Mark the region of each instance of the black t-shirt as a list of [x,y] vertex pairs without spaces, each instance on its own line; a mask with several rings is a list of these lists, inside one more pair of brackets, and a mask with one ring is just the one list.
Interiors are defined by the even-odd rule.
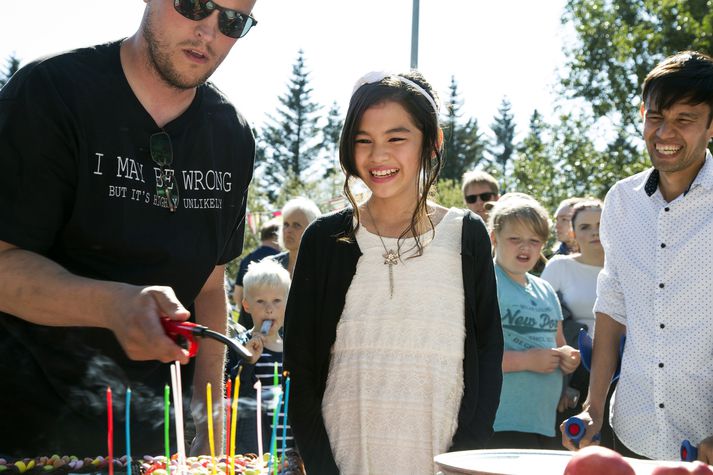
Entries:
[[[209,83],[198,87],[194,100],[182,115],[160,129],[137,99],[124,76],[119,57],[119,41],[38,60],[19,70],[0,92],[0,239],[51,258],[76,275],[140,285],[171,285],[180,301],[192,312],[194,300],[216,265],[226,263],[241,254],[247,190],[252,175],[255,145],[249,125],[220,91]],[[163,387],[171,382],[167,364],[129,360],[110,331],[102,329],[39,326],[0,312],[0,454],[29,456],[59,453],[95,456],[106,452],[106,387],[111,385],[115,400],[115,441],[117,453],[123,449],[123,398],[127,384],[132,388],[132,440],[137,453],[162,453]],[[149,136],[162,130],[170,136],[173,152],[172,169],[181,200],[175,213],[169,212],[167,202],[156,194],[161,175],[149,152]],[[184,388],[190,385],[192,368],[184,368]]]

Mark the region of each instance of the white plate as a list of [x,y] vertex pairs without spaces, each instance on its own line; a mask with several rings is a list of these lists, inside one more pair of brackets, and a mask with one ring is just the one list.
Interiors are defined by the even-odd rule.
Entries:
[[[547,450],[496,449],[498,450],[478,450],[446,453],[435,456],[434,460],[440,470],[447,475],[553,475],[562,474],[573,453],[568,451]],[[638,475],[648,475],[659,463],[655,461],[648,461],[626,458]]]

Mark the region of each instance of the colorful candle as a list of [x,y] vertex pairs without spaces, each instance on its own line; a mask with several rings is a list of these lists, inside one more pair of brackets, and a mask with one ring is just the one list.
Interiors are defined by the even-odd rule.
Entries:
[[212,400],[212,387],[210,382],[208,382],[206,388],[206,395],[207,417],[208,430],[209,444],[211,454],[212,470],[212,474],[215,475],[216,473],[215,447],[213,425]]
[[230,453],[230,471],[231,475],[235,475],[235,468],[234,464],[235,458],[236,433],[238,414],[238,407],[240,383],[240,378],[242,367],[240,367],[235,381],[235,385],[232,402],[231,434]]
[[165,385],[164,390],[164,443],[165,447],[166,467],[167,474],[170,475],[170,436],[169,438],[170,430],[170,390],[168,385]]
[[108,462],[109,474],[113,475],[113,418],[112,397],[112,393],[110,387],[107,387],[106,395],[107,403],[108,432],[107,438],[108,452]]
[[288,413],[289,404],[290,382],[290,377],[288,372],[284,372],[283,377],[285,377],[285,383],[284,406],[284,412],[282,442],[282,457],[285,457],[287,440]]
[[182,395],[180,379],[180,367],[178,361],[173,365],[171,365],[171,375],[174,404],[176,435],[177,441],[178,463],[178,474],[183,475],[186,473],[185,466],[186,461],[185,454],[185,446],[182,403]]
[[231,397],[232,381],[229,376],[226,386],[226,394],[225,399],[226,403],[225,418],[225,433],[226,437],[225,444],[225,453],[228,457],[230,453],[230,429],[231,425],[230,421],[231,409]]
[[262,429],[262,408],[261,399],[262,385],[259,379],[258,379],[254,386],[256,390],[256,400],[257,430],[257,434],[258,450],[259,460],[263,461],[263,452]]
[[127,387],[126,394],[125,423],[126,429],[126,470],[127,475],[132,475],[131,465],[130,434],[130,411],[131,393],[131,389]]
[[277,475],[277,430],[277,426],[279,419],[279,414],[280,408],[282,404],[282,399],[283,395],[279,388],[274,389],[279,393],[276,406],[274,408],[273,412],[272,429],[270,445],[270,465],[273,469],[274,474]]
[[278,368],[278,363],[276,362],[274,362],[274,367],[273,386],[276,387],[277,387],[279,383]]

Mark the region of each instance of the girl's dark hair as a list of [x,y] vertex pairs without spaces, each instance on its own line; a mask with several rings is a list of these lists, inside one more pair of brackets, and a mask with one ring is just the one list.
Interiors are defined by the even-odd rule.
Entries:
[[642,86],[642,98],[647,107],[649,102],[659,111],[667,110],[677,102],[682,101],[693,105],[704,103],[710,107],[708,125],[713,119],[713,59],[708,55],[694,51],[683,51],[664,59],[647,75]]
[[419,179],[419,197],[409,226],[399,237],[399,249],[402,239],[409,235],[414,235],[418,255],[422,255],[423,249],[417,228],[419,217],[426,213],[432,234],[434,230],[433,222],[427,212],[427,199],[442,167],[443,156],[439,141],[439,125],[438,112],[423,93],[399,78],[405,78],[417,84],[432,98],[434,103],[438,104],[438,98],[432,87],[419,72],[413,70],[407,73],[387,76],[377,81],[361,85],[352,95],[340,137],[339,155],[341,167],[345,174],[344,193],[353,208],[357,224],[348,234],[347,239],[352,240],[361,222],[357,202],[351,191],[349,183],[352,177],[359,177],[356,166],[354,149],[356,137],[364,112],[373,105],[389,101],[397,102],[407,111],[423,136],[421,152]]

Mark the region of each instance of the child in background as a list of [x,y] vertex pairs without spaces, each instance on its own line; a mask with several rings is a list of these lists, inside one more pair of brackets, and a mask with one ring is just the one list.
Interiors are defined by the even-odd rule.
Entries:
[[[291,373],[290,418],[298,448],[309,474],[434,474],[433,456],[446,451],[483,448],[490,434],[501,387],[502,336],[490,244],[485,224],[468,210],[445,208],[427,200],[442,164],[442,132],[439,126],[437,98],[429,83],[415,70],[405,74],[372,73],[359,80],[353,92],[340,140],[340,162],[346,175],[345,192],[352,206],[314,221],[303,235],[288,302],[285,335],[285,366]],[[351,191],[350,183],[358,177],[372,193],[358,204]]]
[[[270,259],[264,259],[258,262],[251,263],[243,279],[243,296],[242,305],[252,316],[254,327],[239,337],[253,354],[253,360],[242,363],[232,370],[232,377],[235,378],[241,366],[236,443],[236,453],[258,453],[256,409],[256,391],[253,386],[259,378],[262,385],[262,435],[262,444],[264,452],[268,452],[270,448],[274,407],[277,402],[274,381],[274,364],[278,364],[278,374],[282,382],[283,341],[279,333],[284,323],[285,307],[290,285],[289,272],[276,262]],[[280,449],[284,416],[282,408],[278,418],[278,434],[280,438]],[[291,430],[287,429],[287,446],[293,447]],[[263,325],[269,321],[269,328]]]
[[562,314],[556,294],[549,283],[529,273],[537,262],[549,234],[550,225],[547,213],[537,201],[527,195],[509,196],[505,194],[492,208],[490,216],[491,237],[495,250],[495,265],[498,295],[505,346],[502,366],[504,375],[502,391],[494,427],[495,432],[488,445],[489,448],[547,449],[556,445],[554,426],[557,407],[562,390],[562,373],[571,374],[580,363],[579,352],[566,344],[562,331]]

